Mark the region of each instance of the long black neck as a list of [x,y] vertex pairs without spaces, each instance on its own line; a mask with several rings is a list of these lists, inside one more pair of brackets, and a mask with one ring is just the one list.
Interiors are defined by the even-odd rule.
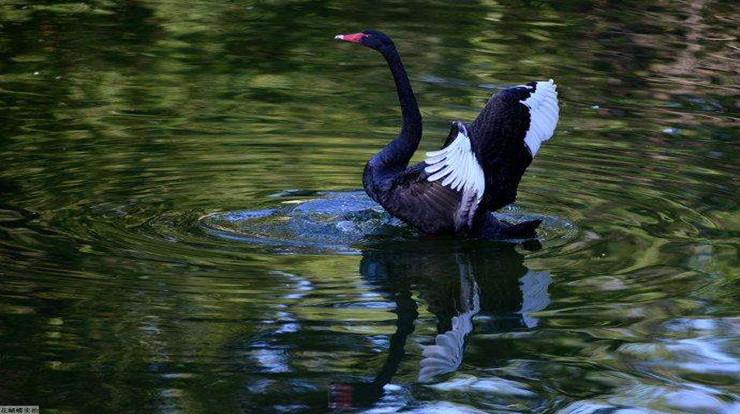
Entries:
[[404,170],[417,148],[422,135],[422,120],[418,105],[407,74],[395,47],[390,47],[381,51],[389,66],[395,82],[402,112],[402,126],[398,136],[394,139],[382,150],[372,158],[371,162],[377,163],[379,167],[385,170]]

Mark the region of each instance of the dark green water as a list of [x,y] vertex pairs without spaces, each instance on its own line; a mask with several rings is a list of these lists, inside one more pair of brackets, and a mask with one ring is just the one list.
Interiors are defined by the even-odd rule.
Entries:
[[[40,405],[43,412],[321,412],[353,406],[380,412],[617,412],[618,408],[675,412],[738,412],[740,408],[740,126],[740,8],[735,1],[614,1],[356,2],[104,1],[30,4],[12,0],[0,3],[0,404]],[[422,239],[372,209],[355,214],[351,208],[367,206],[358,191],[364,162],[396,133],[400,118],[393,85],[382,58],[374,52],[333,40],[333,35],[377,27],[393,36],[405,60],[425,118],[425,136],[416,160],[440,145],[451,120],[472,120],[491,93],[505,86],[555,78],[563,107],[555,138],[542,147],[521,185],[518,204],[510,211],[548,217],[539,247]],[[260,217],[249,235],[229,232],[242,211],[279,208],[277,217]],[[435,335],[446,332],[448,359],[434,357]],[[302,207],[315,220],[289,220]],[[364,236],[366,224],[386,236]]]

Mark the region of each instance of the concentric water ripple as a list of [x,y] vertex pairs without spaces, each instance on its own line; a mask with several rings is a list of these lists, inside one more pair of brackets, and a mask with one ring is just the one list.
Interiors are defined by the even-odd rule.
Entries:
[[[203,226],[219,237],[251,243],[312,248],[326,248],[338,251],[356,251],[357,245],[379,239],[413,240],[418,239],[418,235],[414,230],[397,219],[393,218],[363,192],[336,192],[318,193],[313,199],[286,200],[279,206],[273,209],[241,211],[209,214],[199,219]],[[524,214],[519,208],[511,207],[504,213],[498,214],[502,218],[513,223],[540,218],[543,222],[537,233],[545,240],[558,238],[561,243],[576,236],[577,231],[572,224],[560,218],[538,215]]]

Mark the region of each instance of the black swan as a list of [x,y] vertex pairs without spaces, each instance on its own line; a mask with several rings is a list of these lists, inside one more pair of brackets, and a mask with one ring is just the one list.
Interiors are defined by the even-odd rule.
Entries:
[[461,122],[453,122],[449,135],[439,151],[429,152],[425,161],[410,167],[408,163],[416,150],[422,136],[422,118],[408,77],[395,46],[390,37],[379,31],[369,30],[354,34],[336,35],[336,39],[359,44],[380,52],[387,61],[396,85],[402,112],[402,126],[398,136],[367,162],[363,175],[363,185],[368,195],[391,214],[424,233],[433,235],[454,234],[497,239],[533,237],[541,219],[514,224],[497,219],[491,212],[514,202],[521,178],[542,143],[553,135],[559,116],[556,86],[553,81],[531,83],[506,89],[492,96],[474,122],[468,126]]

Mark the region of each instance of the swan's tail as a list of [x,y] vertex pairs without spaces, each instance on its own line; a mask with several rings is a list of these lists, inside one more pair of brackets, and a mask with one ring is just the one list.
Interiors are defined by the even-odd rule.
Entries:
[[530,239],[536,237],[536,230],[543,220],[539,219],[527,221],[514,224],[506,221],[497,219],[493,214],[488,213],[484,224],[478,230],[476,236],[484,238],[499,239]]

